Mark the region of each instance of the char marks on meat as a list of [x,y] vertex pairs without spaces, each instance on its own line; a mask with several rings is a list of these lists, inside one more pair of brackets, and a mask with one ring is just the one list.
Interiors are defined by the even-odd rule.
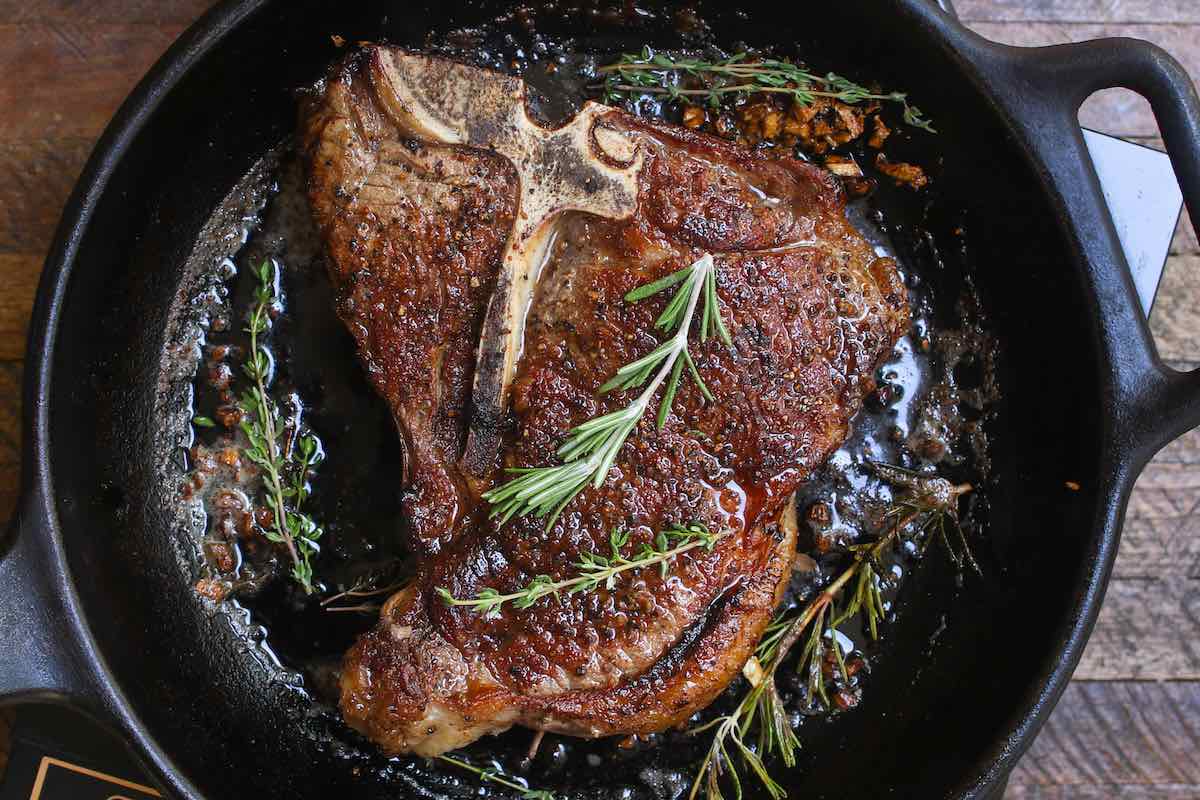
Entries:
[[[556,214],[525,324],[502,334],[517,337],[521,356],[505,390],[508,408],[495,467],[548,466],[571,427],[629,404],[633,392],[597,393],[618,369],[659,344],[653,325],[666,297],[628,304],[625,293],[713,253],[717,263],[717,295],[734,347],[692,336],[691,351],[715,404],[684,380],[662,431],[649,413],[629,438],[601,487],[584,489],[550,528],[534,517],[493,522],[479,493],[506,477],[498,469],[482,476],[464,470],[478,360],[498,351],[484,325],[521,205],[522,166],[478,143],[440,142],[397,106],[396,50],[367,46],[338,66],[303,110],[302,131],[310,169],[310,201],[327,246],[340,311],[374,385],[390,405],[406,451],[405,505],[419,562],[413,583],[385,603],[379,623],[347,653],[342,674],[342,710],[347,722],[389,751],[435,755],[516,724],[586,737],[662,731],[708,704],[729,684],[753,650],[787,582],[796,543],[791,494],[842,442],[878,367],[909,324],[906,295],[893,262],[882,257],[848,224],[837,178],[797,159],[743,149],[713,138],[593,106],[586,110],[597,126],[636,145],[636,211],[623,217],[572,210]],[[674,559],[665,577],[655,570],[626,573],[611,587],[554,598],[491,618],[441,602],[438,586],[464,599],[488,588],[514,592],[539,575],[570,579],[583,553],[607,554],[612,529],[630,531],[633,552],[671,523],[694,523],[727,533],[712,551],[696,548]]]

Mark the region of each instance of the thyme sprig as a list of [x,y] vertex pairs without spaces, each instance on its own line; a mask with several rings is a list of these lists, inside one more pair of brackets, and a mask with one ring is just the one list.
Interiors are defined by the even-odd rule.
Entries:
[[548,530],[566,505],[590,483],[597,488],[603,483],[622,445],[637,426],[659,386],[666,382],[656,422],[661,431],[676,395],[685,365],[706,400],[714,401],[687,350],[689,330],[700,299],[704,298],[700,329],[701,342],[714,334],[729,346],[733,342],[720,314],[715,281],[715,263],[708,253],[689,266],[626,294],[627,302],[637,302],[676,286],[680,286],[653,325],[671,336],[645,356],[620,368],[599,390],[601,394],[646,386],[629,406],[587,421],[571,430],[556,453],[563,463],[556,466],[508,469],[518,477],[482,495],[492,506],[491,516],[503,524],[515,516],[529,514],[547,518]]
[[578,571],[577,575],[556,582],[550,575],[539,575],[518,591],[503,594],[492,588],[482,589],[474,598],[460,599],[444,588],[438,587],[436,591],[447,605],[473,608],[486,619],[498,618],[504,605],[510,602],[517,610],[531,607],[544,597],[565,593],[569,595],[591,591],[602,585],[610,590],[615,587],[618,577],[626,572],[658,567],[663,578],[667,577],[670,562],[683,553],[702,547],[710,552],[727,533],[712,533],[702,524],[692,523],[687,525],[672,525],[656,535],[653,543],[645,542],[635,554],[628,556],[623,552],[630,539],[630,531],[613,530],[609,538],[610,553],[607,557],[594,553],[583,553],[573,565]]
[[438,759],[459,768],[473,773],[483,781],[493,783],[517,791],[524,800],[557,800],[552,792],[545,790],[533,789],[506,776],[497,769],[493,768],[481,768],[460,759],[445,755],[439,755]]
[[360,576],[347,588],[321,600],[319,606],[328,612],[344,612],[377,613],[384,603],[373,599],[387,597],[399,591],[409,584],[412,578],[408,563],[400,562],[385,572]]
[[[810,700],[818,697],[828,705],[821,665],[829,639],[835,662],[844,678],[849,676],[836,634],[838,626],[855,615],[861,615],[873,640],[886,613],[882,598],[880,556],[899,539],[929,539],[932,532],[943,530],[947,523],[957,528],[957,500],[973,488],[968,484],[955,486],[940,478],[932,478],[885,465],[875,465],[880,477],[887,481],[905,479],[909,493],[895,502],[883,515],[888,527],[877,541],[850,548],[855,561],[797,614],[781,617],[770,625],[743,671],[752,686],[731,712],[691,731],[695,733],[714,729],[712,743],[699,767],[688,798],[694,800],[703,788],[709,800],[722,800],[722,779],[731,781],[738,799],[743,795],[738,763],[756,776],[771,799],[785,799],[786,791],[772,779],[763,759],[776,754],[791,768],[799,743],[787,720],[786,711],[775,684],[775,674],[794,646],[803,638],[805,642],[798,667],[801,674],[807,673]],[[855,581],[847,606],[839,613],[835,601]],[[749,746],[747,736],[756,725],[758,731],[756,746]],[[950,556],[959,565],[962,557]]]
[[270,352],[260,341],[271,325],[271,311],[278,302],[277,275],[271,261],[265,260],[253,273],[258,282],[254,296],[255,303],[246,328],[250,338],[249,355],[243,368],[252,385],[242,396],[240,403],[243,416],[240,426],[248,441],[242,455],[260,468],[267,505],[272,515],[270,524],[263,526],[264,535],[271,541],[285,545],[292,562],[292,576],[308,595],[314,591],[311,559],[319,550],[318,541],[324,531],[302,508],[310,493],[309,481],[314,470],[325,457],[317,437],[301,431],[299,420],[285,421],[269,391],[274,375],[274,361]]
[[[688,58],[677,58],[645,48],[640,54],[623,54],[616,63],[598,69],[605,77],[602,87],[606,101],[614,101],[631,94],[665,95],[671,99],[702,98],[714,107],[719,106],[722,96],[767,93],[790,95],[801,106],[812,105],[818,97],[832,98],[851,105],[872,99],[902,105],[904,121],[911,126],[936,133],[931,123],[903,92],[878,93],[834,73],[820,75],[788,62],[774,59],[751,60],[748,54],[740,53],[726,59],[714,61]],[[707,82],[703,87],[686,88],[677,82],[682,75]]]

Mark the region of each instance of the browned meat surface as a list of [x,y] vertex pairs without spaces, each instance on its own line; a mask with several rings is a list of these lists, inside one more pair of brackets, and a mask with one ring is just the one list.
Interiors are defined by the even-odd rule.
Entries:
[[[624,446],[602,486],[580,493],[548,531],[543,520],[519,517],[502,526],[488,519],[476,485],[458,473],[478,332],[513,216],[519,168],[483,150],[411,139],[375,92],[387,78],[384,60],[359,55],[338,68],[304,114],[303,131],[312,169],[312,206],[327,239],[342,312],[377,388],[390,402],[410,457],[408,501],[423,554],[413,584],[387,602],[379,624],[348,652],[341,676],[345,719],[389,751],[435,754],[518,724],[583,736],[660,731],[686,718],[718,696],[750,655],[786,583],[795,547],[789,496],[841,443],[882,359],[909,324],[905,292],[892,262],[881,258],[846,222],[838,180],[812,164],[751,152],[696,132],[653,125],[612,110],[599,122],[635,142],[641,153],[637,213],[615,221],[575,211],[562,216],[529,312],[501,455],[505,466],[546,466],[572,426],[629,404],[633,391],[598,397],[599,385],[660,342],[652,326],[666,297],[631,304],[622,299],[630,289],[714,254],[721,311],[733,337],[733,347],[692,337],[691,351],[716,404],[685,380],[662,432],[649,413]],[[697,548],[675,559],[665,577],[653,570],[625,574],[613,588],[543,599],[527,610],[508,606],[494,620],[441,602],[437,586],[465,599],[487,588],[510,593],[539,575],[569,579],[582,553],[606,554],[612,529],[630,530],[633,551],[671,523],[693,523],[726,533],[712,552]]]
[[517,177],[511,164],[495,155],[407,137],[388,112],[364,66],[369,52],[364,51],[343,64],[328,82],[320,98],[306,105],[303,141],[310,167],[309,201],[330,253],[330,276],[337,290],[339,313],[354,336],[368,376],[391,407],[405,447],[407,483],[404,500],[414,551],[435,554],[470,508],[463,506],[464,487],[454,466],[462,450],[480,327],[495,283],[499,257],[513,223],[517,200]]

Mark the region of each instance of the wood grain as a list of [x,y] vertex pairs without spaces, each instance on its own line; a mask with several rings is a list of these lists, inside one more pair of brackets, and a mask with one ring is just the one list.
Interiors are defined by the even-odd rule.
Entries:
[[144,23],[189,25],[214,4],[214,0],[0,0],[0,24],[30,22],[67,22],[75,24],[115,23],[132,24]]
[[51,239],[60,216],[65,198],[69,195],[94,143],[93,137],[58,137],[51,139],[6,141],[0,139],[0,253],[16,253],[39,254]]
[[182,24],[75,23],[61,22],[0,23],[0,103],[6,111],[0,118],[0,138],[39,142],[60,140],[65,137],[85,137],[94,140],[105,127],[119,103],[183,28]]
[[1151,315],[1151,326],[1160,356],[1168,360],[1200,360],[1200,344],[1197,340],[1197,334],[1200,330],[1200,254],[1172,256],[1165,268]]
[[1176,255],[1183,255],[1200,253],[1200,244],[1197,240],[1197,235],[1194,224],[1186,212],[1182,216],[1171,246],[1171,254]]
[[1080,22],[1089,23],[1145,23],[1158,24],[1181,23],[1200,23],[1200,4],[1192,0],[952,0],[961,20],[970,24],[984,22],[1007,22],[1026,23],[1038,21],[1060,23]]
[[[1132,495],[1113,576],[1097,624],[1074,677],[1080,680],[1200,680],[1200,450],[1200,430],[1194,430],[1162,450],[1140,476]],[[1193,330],[1200,327],[1200,314],[1192,320]]]
[[0,291],[0,359],[18,359],[23,357],[29,316],[31,311],[43,260],[41,256],[20,254],[13,255],[0,253],[0,274],[5,276],[4,291]]
[[1011,787],[1005,796],[1006,800],[1117,800],[1197,800],[1197,790],[1195,785],[1187,784],[1102,784],[1058,786],[1054,785],[1046,786],[1031,784],[1022,784]]
[[1013,773],[1007,798],[1067,798],[1160,797],[1197,798],[1200,794],[1200,709],[1200,684],[1189,682],[1094,682],[1077,680],[1068,687],[1058,708]]

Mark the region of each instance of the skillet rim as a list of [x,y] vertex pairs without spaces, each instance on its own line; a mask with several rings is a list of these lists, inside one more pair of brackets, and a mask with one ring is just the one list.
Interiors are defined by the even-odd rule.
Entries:
[[[223,0],[193,23],[164,53],[124,101],[98,141],[64,209],[39,281],[25,358],[22,478],[18,515],[22,528],[44,528],[38,537],[74,645],[103,713],[89,715],[106,724],[104,713],[111,716],[136,757],[148,766],[159,784],[182,797],[203,797],[197,787],[175,767],[170,756],[157,744],[123,692],[117,678],[99,650],[67,560],[62,529],[57,516],[51,459],[49,400],[53,377],[54,348],[65,295],[84,236],[117,166],[160,105],[192,68],[247,18],[274,0]],[[1076,587],[1074,607],[1055,635],[1058,646],[1046,655],[1040,678],[1030,684],[1024,703],[1014,709],[1004,733],[958,782],[956,792],[963,798],[985,798],[1002,786],[1063,693],[1093,628],[1115,558],[1120,525],[1132,485],[1146,458],[1124,451],[1113,431],[1121,416],[1118,406],[1122,393],[1111,389],[1120,384],[1114,364],[1101,364],[1101,417],[1105,422],[1097,471],[1106,480],[1098,489],[1088,561]],[[925,29],[1002,121],[1048,199],[1060,212],[1055,222],[1078,262],[1084,258],[1060,185],[1045,169],[1034,141],[983,75],[991,59],[1032,49],[1003,46],[972,32],[936,5],[937,0],[892,0],[894,12],[908,17]],[[1117,236],[1108,222],[1109,236]],[[1084,282],[1083,290],[1096,292]]]
[[85,669],[87,687],[99,697],[99,709],[85,696],[67,695],[64,699],[102,725],[118,732],[135,758],[149,768],[157,784],[184,798],[203,798],[198,788],[174,766],[172,758],[159,746],[133,708],[98,647],[69,566],[56,507],[51,453],[49,400],[53,376],[54,349],[63,303],[83,237],[118,165],[164,100],[189,71],[245,19],[271,0],[221,0],[187,28],[164,52],[122,103],[94,147],[61,214],[40,278],[29,327],[23,397],[23,446],[20,496],[17,504],[18,536],[30,536],[27,527],[39,527],[38,547],[42,550],[73,641]]

